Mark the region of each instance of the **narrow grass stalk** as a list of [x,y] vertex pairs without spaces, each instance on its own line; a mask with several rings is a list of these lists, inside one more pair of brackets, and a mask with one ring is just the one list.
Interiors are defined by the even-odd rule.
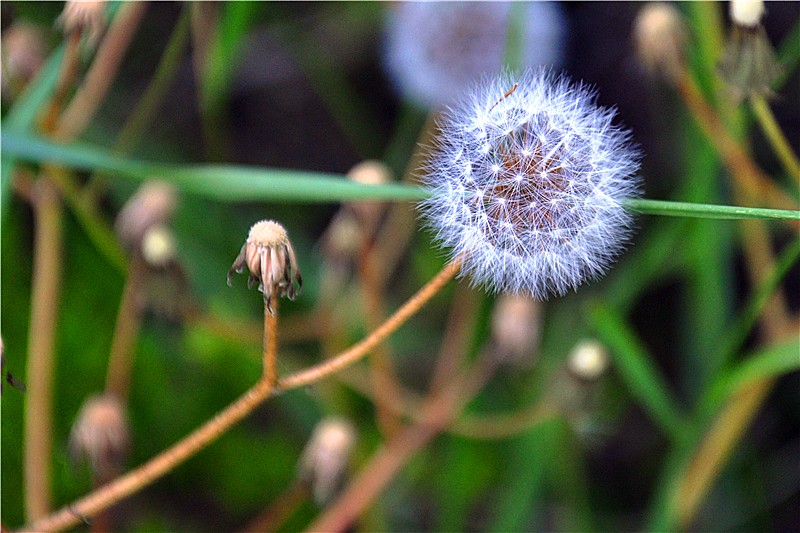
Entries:
[[778,157],[789,176],[796,182],[800,183],[800,162],[782,131],[769,105],[763,96],[758,95],[751,98],[750,103],[757,121],[775,153]]
[[28,359],[26,372],[27,388],[27,400],[25,404],[25,429],[24,440],[25,462],[25,502],[27,519],[35,521],[46,515],[50,508],[50,466],[52,447],[52,391],[56,329],[61,285],[62,241],[62,207],[56,191],[46,176],[42,176],[36,185],[35,194],[35,233],[30,325],[28,344]]
[[382,342],[418,311],[456,275],[460,268],[460,262],[454,261],[445,266],[442,271],[416,293],[378,328],[363,340],[335,357],[316,366],[278,381],[276,389],[265,377],[226,408],[189,435],[143,465],[49,516],[34,521],[22,530],[29,531],[58,531],[72,526],[112,505],[155,481],[192,456],[224,433],[232,426],[240,421],[273,394],[311,384],[355,362],[366,355],[378,344]]

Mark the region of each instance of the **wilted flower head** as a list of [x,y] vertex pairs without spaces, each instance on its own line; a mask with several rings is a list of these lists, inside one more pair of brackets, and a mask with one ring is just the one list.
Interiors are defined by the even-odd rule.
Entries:
[[3,96],[15,96],[39,71],[46,56],[45,37],[40,27],[20,20],[2,31],[2,90]]
[[322,420],[315,428],[312,435],[303,452],[299,465],[299,473],[300,479],[310,484],[314,498],[319,505],[323,505],[330,501],[340,487],[347,473],[351,453],[356,441],[356,433],[352,424],[344,419],[332,417]]
[[660,73],[673,78],[678,76],[683,70],[685,66],[685,51],[688,34],[684,20],[678,8],[671,4],[664,2],[653,2],[645,5],[641,8],[636,18],[633,29],[633,37],[637,55],[646,68],[653,73]]
[[514,12],[509,2],[401,2],[392,6],[388,13],[385,36],[385,62],[389,73],[403,95],[416,103],[429,107],[437,107],[450,101],[454,93],[459,93],[483,75],[499,71],[502,67],[512,16],[522,16],[522,61],[527,66],[557,66],[561,63],[565,37],[565,22],[559,4],[552,2],[533,2],[517,5]]
[[457,106],[448,111],[441,122],[438,146],[428,162],[423,179],[433,193],[420,207],[440,243],[463,261],[462,271],[491,291],[526,293],[538,299],[564,294],[590,278],[598,278],[618,254],[630,232],[631,217],[621,203],[637,193],[637,180],[632,176],[638,168],[637,151],[631,145],[629,133],[612,125],[614,111],[596,106],[591,90],[541,71],[527,71],[519,76],[503,75],[476,86]]
[[149,229],[168,222],[174,212],[177,201],[177,192],[173,186],[163,181],[155,180],[150,180],[141,185],[134,195],[128,200],[120,211],[115,222],[115,231],[124,245],[130,249],[139,249]]
[[252,225],[246,241],[228,273],[228,282],[230,286],[233,272],[241,273],[246,265],[250,272],[248,279],[248,289],[258,282],[258,290],[262,292],[269,310],[271,298],[273,293],[293,299],[302,286],[302,278],[299,270],[296,256],[286,231],[278,222],[264,220]]
[[761,22],[765,12],[764,1],[744,0],[737,0],[730,3],[730,15],[733,23],[718,65],[718,71],[732,97],[737,101],[752,96],[763,95],[772,96],[771,86],[782,70],[765,30]]
[[130,445],[130,439],[127,418],[122,405],[115,396],[108,394],[92,396],[84,403],[72,428],[69,440],[69,446],[72,456],[76,459],[86,459],[96,475],[102,478],[113,477],[124,464]]

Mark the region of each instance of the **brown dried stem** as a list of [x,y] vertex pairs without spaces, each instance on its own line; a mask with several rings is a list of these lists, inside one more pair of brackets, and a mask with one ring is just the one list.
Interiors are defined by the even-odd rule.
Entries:
[[101,44],[83,83],[58,120],[54,135],[59,140],[71,140],[83,132],[102,102],[117,72],[126,51],[144,14],[147,4],[143,2],[132,2],[123,4],[109,27],[108,31]]
[[456,275],[460,268],[461,262],[456,260],[443,267],[442,271],[416,293],[378,328],[361,341],[332,359],[278,381],[275,388],[265,377],[233,403],[192,433],[143,465],[49,516],[36,521],[24,529],[30,531],[57,531],[75,525],[85,518],[93,515],[134,493],[161,477],[205,447],[250,413],[271,395],[313,383],[357,361],[366,355],[416,313]]
[[52,392],[55,340],[61,284],[62,238],[62,207],[56,191],[46,176],[41,176],[35,186],[35,233],[30,325],[26,376],[27,382],[27,400],[25,404],[25,432],[24,439],[25,461],[25,496],[26,514],[29,520],[36,520],[47,514],[50,508],[50,464],[52,445]]
[[[264,326],[263,349],[263,377],[272,387],[277,383],[277,359],[278,337],[277,317],[278,305],[277,290],[273,290],[269,300],[264,299]],[[271,300],[271,305],[267,303]]]

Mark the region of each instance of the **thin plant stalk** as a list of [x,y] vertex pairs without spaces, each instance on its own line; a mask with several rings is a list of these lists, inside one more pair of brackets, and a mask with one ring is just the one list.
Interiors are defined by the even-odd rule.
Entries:
[[62,207],[56,191],[48,179],[43,175],[35,185],[35,232],[30,325],[28,345],[27,380],[27,400],[25,404],[24,462],[25,466],[25,507],[28,520],[35,521],[46,515],[50,509],[50,487],[51,477],[50,464],[52,448],[52,395],[55,341],[61,283],[62,241]]
[[133,2],[123,4],[108,29],[82,85],[59,118],[55,130],[55,137],[60,140],[71,140],[84,131],[104,99],[111,84],[115,78],[124,55],[130,44],[147,7],[146,2]]
[[800,163],[797,156],[786,138],[775,117],[766,99],[762,96],[756,95],[749,100],[756,119],[760,127],[782,164],[785,170],[794,181],[800,184]]
[[264,301],[264,329],[263,352],[263,377],[269,383],[272,388],[278,381],[277,370],[278,326],[278,304],[277,291],[273,289],[271,299],[271,306],[266,298]]
[[[384,343],[375,348],[370,357],[377,422],[384,437],[389,437],[395,434],[400,428],[399,421],[390,407],[391,398],[395,397],[398,393],[398,384],[389,349]],[[361,239],[359,267],[366,327],[370,331],[378,327],[385,316],[385,310],[382,286],[370,258],[373,247],[369,236],[365,235]]]
[[695,81],[684,68],[680,76],[676,77],[675,82],[677,90],[694,117],[701,129],[720,155],[726,167],[733,177],[751,197],[762,197],[769,205],[788,209],[796,209],[796,202],[776,186],[772,181],[753,161],[738,142],[732,136],[715,110],[707,103]]
[[431,300],[460,270],[461,262],[456,260],[449,263],[430,281],[408,300],[378,328],[364,339],[332,359],[282,379],[274,386],[264,377],[230,405],[189,435],[143,465],[52,514],[34,522],[23,529],[29,531],[59,531],[74,525],[138,491],[164,475],[208,445],[249,414],[273,394],[308,385],[320,380],[363,358]]
[[304,502],[308,499],[309,493],[306,485],[298,480],[295,480],[287,489],[272,502],[255,518],[242,529],[240,533],[248,533],[278,531],[282,525],[286,522],[299,507]]
[[123,406],[127,403],[130,387],[133,362],[136,343],[142,320],[140,302],[146,267],[142,258],[136,254],[130,262],[129,272],[123,292],[117,317],[111,349],[106,381],[105,391],[115,395]]
[[478,293],[466,284],[461,284],[456,287],[439,352],[436,365],[433,370],[428,390],[437,390],[444,386],[459,370],[464,361],[470,337],[469,333],[474,331],[479,302]]
[[422,420],[418,423],[408,427],[378,450],[360,472],[351,481],[336,500],[308,527],[306,531],[345,531],[373,500],[379,496],[382,491],[408,461],[437,435],[446,428],[461,409],[482,387],[494,371],[494,364],[484,359],[479,361],[466,373],[458,377],[444,389],[430,395],[422,408]]

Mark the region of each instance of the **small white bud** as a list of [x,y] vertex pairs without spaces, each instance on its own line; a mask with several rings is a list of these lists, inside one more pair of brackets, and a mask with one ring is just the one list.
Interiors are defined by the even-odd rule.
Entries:
[[760,24],[765,12],[765,6],[763,0],[732,0],[730,3],[730,16],[733,22],[740,26],[752,28]]
[[567,364],[570,372],[581,380],[592,381],[600,377],[607,369],[609,362],[608,354],[604,346],[597,341],[593,340],[585,340],[578,343],[569,355]]
[[174,235],[170,229],[164,225],[158,225],[148,229],[142,241],[141,251],[144,259],[151,267],[161,268],[165,266],[176,257],[176,247]]

